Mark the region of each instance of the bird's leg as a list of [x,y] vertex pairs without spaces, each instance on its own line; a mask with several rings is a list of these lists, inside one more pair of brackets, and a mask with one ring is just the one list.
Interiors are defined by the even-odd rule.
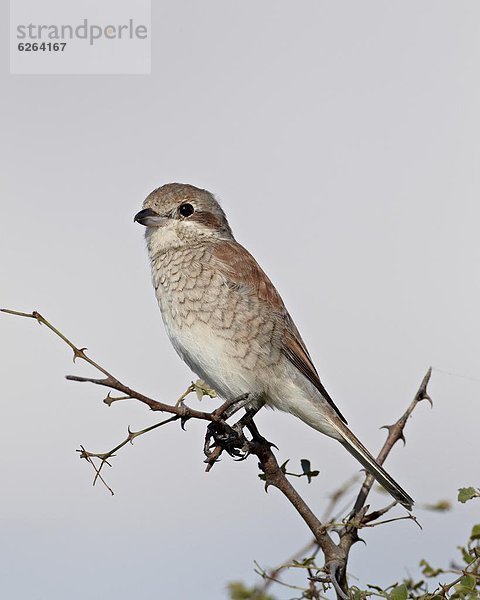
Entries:
[[243,436],[243,430],[246,426],[252,436],[252,440],[256,442],[265,443],[265,442],[271,446],[275,445],[271,443],[260,434],[256,425],[253,419],[259,411],[266,403],[258,400],[246,409],[245,415],[236,423],[231,427]]
[[243,428],[247,427],[252,435],[252,436],[259,435],[258,431],[255,424],[254,425],[253,419],[263,405],[264,404],[257,403],[247,408],[245,414],[231,427],[240,433],[243,433]]
[[252,402],[251,395],[248,393],[241,395],[225,404],[216,411],[223,420],[227,420],[234,414]]

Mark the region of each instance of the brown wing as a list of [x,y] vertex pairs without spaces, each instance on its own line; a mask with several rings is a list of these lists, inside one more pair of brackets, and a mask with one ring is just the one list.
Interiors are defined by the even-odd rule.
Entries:
[[275,287],[249,252],[235,241],[222,240],[213,247],[212,254],[218,261],[223,274],[229,282],[238,289],[245,288],[254,291],[259,298],[268,304],[271,310],[283,317],[286,324],[283,341],[282,352],[286,357],[318,390],[336,412],[343,422],[347,423],[321,382],[317,372],[303,341],[280,296]]

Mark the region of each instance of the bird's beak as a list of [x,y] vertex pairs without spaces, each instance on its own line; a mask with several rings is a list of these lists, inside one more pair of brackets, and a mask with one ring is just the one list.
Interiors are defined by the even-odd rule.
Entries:
[[157,213],[151,208],[146,208],[137,213],[134,218],[134,222],[137,222],[145,226],[159,227],[163,225],[166,221],[167,217],[162,216]]

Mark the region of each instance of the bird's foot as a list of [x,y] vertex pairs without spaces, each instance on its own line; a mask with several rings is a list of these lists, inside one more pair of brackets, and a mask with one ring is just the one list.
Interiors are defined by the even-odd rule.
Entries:
[[218,448],[238,460],[244,460],[249,454],[249,442],[243,432],[243,427],[238,423],[232,426],[229,425],[223,421],[210,423],[207,429],[204,446],[204,453],[207,458],[208,463],[214,454],[219,454]]

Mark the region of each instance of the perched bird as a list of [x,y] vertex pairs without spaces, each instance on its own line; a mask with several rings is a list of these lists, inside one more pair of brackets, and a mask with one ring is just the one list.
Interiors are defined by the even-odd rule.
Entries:
[[179,355],[191,369],[224,399],[232,399],[248,393],[252,408],[258,408],[264,404],[295,415],[311,427],[339,441],[394,498],[410,510],[414,501],[375,460],[347,426],[346,421],[323,386],[303,341],[277,290],[249,252],[236,241],[223,210],[212,194],[191,185],[171,183],[154,190],[144,201],[143,208],[133,219],[146,227],[146,238],[156,296],[170,341]]

